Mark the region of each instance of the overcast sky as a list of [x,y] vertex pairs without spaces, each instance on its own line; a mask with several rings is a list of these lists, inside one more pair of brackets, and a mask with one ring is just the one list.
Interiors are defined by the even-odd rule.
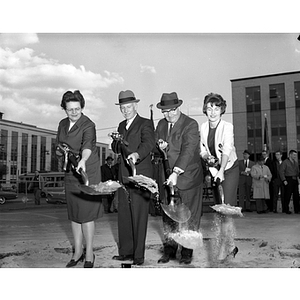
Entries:
[[116,104],[120,90],[131,89],[139,100],[139,114],[146,117],[150,116],[150,105],[153,104],[155,124],[163,115],[155,106],[160,100],[162,93],[176,92],[183,103],[181,110],[193,117],[200,123],[206,120],[202,112],[203,97],[210,92],[220,93],[229,103],[224,119],[232,121],[231,88],[231,79],[284,72],[299,71],[300,65],[300,43],[297,39],[299,33],[240,33],[236,32],[212,33],[96,33],[92,30],[82,33],[63,33],[59,31],[55,33],[30,33],[18,34],[14,32],[0,34],[0,111],[4,113],[4,119],[31,124],[40,127],[56,130],[59,121],[66,116],[59,106],[64,91],[80,89],[86,100],[86,107],[84,111],[96,124],[98,141],[109,143],[108,133],[114,130],[123,118]]

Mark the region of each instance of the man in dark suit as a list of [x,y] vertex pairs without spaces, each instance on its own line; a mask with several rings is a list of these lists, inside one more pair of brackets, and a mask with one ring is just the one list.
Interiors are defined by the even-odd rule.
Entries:
[[250,155],[250,153],[248,150],[244,150],[243,155],[243,159],[239,161],[239,175],[240,173],[239,180],[239,205],[244,211],[251,212],[250,199],[252,183],[252,178],[250,174],[251,169],[254,164],[255,166],[255,163],[249,159]]
[[[108,181],[109,180],[116,180],[117,178],[115,173],[115,169],[113,165],[112,164],[114,159],[110,156],[109,155],[106,159],[106,163],[101,166],[101,181],[104,182]],[[103,198],[104,212],[107,213],[112,213],[111,208],[114,197],[114,194],[110,195],[109,195]]]
[[[199,149],[200,139],[198,122],[182,113],[178,107],[184,102],[178,98],[177,93],[173,92],[169,94],[164,93],[161,98],[160,102],[156,106],[160,109],[164,116],[159,122],[156,129],[156,138],[160,148],[167,152],[167,156],[170,166],[171,173],[166,180],[166,184],[176,186],[180,197],[182,201],[191,211],[191,218],[188,222],[187,229],[198,231],[200,227],[200,221],[202,213],[203,179],[203,172]],[[167,263],[171,259],[175,259],[178,245],[174,240],[168,237],[169,231],[177,231],[178,223],[176,223],[163,212],[163,219],[165,239],[164,246],[164,253],[157,263]],[[194,250],[182,247],[181,254],[180,263],[191,264],[193,251]]]
[[285,212],[284,195],[284,185],[280,177],[280,167],[283,161],[282,160],[282,152],[280,151],[276,151],[275,153],[275,157],[274,166],[272,174],[273,188],[273,212],[276,213],[278,212],[277,208],[279,196],[280,195],[281,202],[282,212]]
[[121,159],[119,171],[119,179],[126,187],[128,194],[123,189],[119,189],[118,224],[119,250],[119,254],[112,258],[121,261],[128,260],[133,260],[133,265],[140,265],[144,263],[145,247],[149,208],[150,192],[138,188],[133,184],[129,182],[126,178],[133,175],[129,161],[131,160],[135,165],[137,175],[143,175],[148,177],[152,177],[153,173],[150,153],[155,146],[154,129],[151,120],[141,117],[137,112],[139,99],[137,99],[132,91],[128,90],[119,92],[119,103],[115,104],[120,106],[120,110],[125,119],[118,125],[118,133],[123,135],[123,141],[115,139],[112,143],[112,150],[116,153],[121,154]]
[[268,209],[271,213],[273,211],[274,193],[273,194],[274,176],[274,164],[273,160],[269,157],[269,151],[265,150],[262,151],[262,156],[263,156],[265,160],[264,163],[269,168],[272,175],[272,178],[270,183],[269,184],[269,188],[270,198],[268,201],[266,198],[266,203],[268,207]]

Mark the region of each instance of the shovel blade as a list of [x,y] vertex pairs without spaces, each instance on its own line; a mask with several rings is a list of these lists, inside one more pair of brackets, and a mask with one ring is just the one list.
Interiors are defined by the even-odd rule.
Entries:
[[242,209],[241,207],[235,207],[228,204],[217,204],[213,206],[210,207],[219,213],[224,215],[233,216],[238,216],[242,217],[243,216]]
[[175,205],[171,205],[161,204],[161,206],[165,213],[173,220],[179,223],[183,223],[187,222],[190,218],[191,217],[191,213],[187,206],[182,203],[183,204]]
[[110,195],[113,193],[105,193],[97,191],[91,187],[90,186],[82,185],[78,185],[79,190],[86,194],[93,195]]

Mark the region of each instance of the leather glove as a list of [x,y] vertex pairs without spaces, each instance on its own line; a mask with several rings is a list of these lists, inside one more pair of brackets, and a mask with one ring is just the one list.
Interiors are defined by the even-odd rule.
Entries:
[[167,185],[171,185],[175,186],[177,185],[178,173],[177,175],[174,171],[169,177],[166,182]]

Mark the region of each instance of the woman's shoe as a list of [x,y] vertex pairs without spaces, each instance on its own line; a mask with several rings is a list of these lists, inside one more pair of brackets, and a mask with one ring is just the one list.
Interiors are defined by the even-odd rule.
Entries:
[[85,261],[84,266],[84,268],[93,268],[94,266],[95,258],[95,254],[93,254],[93,262],[89,261]]
[[227,257],[231,257],[230,256],[234,258],[235,258],[235,257],[238,252],[238,247],[235,247],[227,256]]
[[74,259],[71,259],[66,266],[66,268],[73,267],[77,265],[79,261],[83,262],[84,258],[84,254],[83,252],[79,259],[75,261]]

